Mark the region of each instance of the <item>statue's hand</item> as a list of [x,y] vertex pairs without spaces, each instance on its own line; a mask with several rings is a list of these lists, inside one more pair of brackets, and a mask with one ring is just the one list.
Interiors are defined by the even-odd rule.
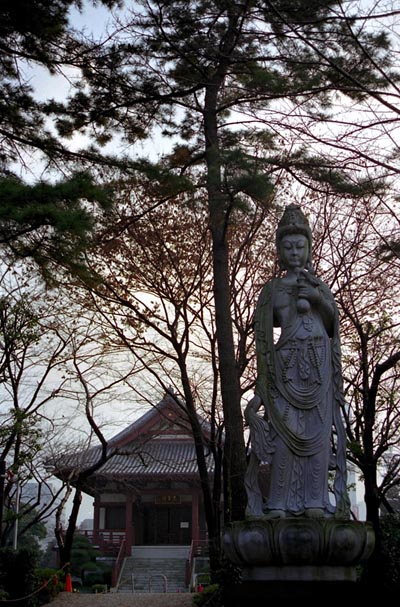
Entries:
[[321,301],[322,297],[320,292],[318,288],[305,281],[301,280],[298,284],[298,299],[305,299],[309,301],[313,305],[318,305]]

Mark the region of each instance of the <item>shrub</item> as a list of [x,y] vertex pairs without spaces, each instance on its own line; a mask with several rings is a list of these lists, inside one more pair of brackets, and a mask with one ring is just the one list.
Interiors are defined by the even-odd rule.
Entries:
[[58,593],[65,589],[65,575],[58,572],[57,570],[48,568],[41,568],[35,570],[35,575],[37,583],[37,587],[42,589],[36,595],[39,605],[48,603],[57,596]]
[[193,596],[193,604],[199,607],[220,607],[222,604],[222,593],[219,584],[211,584],[213,585],[206,586],[202,592],[195,593]]
[[75,533],[71,554],[71,574],[77,576],[82,576],[82,569],[86,568],[88,563],[95,563],[97,555],[99,557],[99,550],[91,544],[90,540],[86,537]]
[[95,570],[97,571],[92,571],[85,573],[85,578],[84,585],[87,586],[100,585],[104,585],[104,575],[102,571],[100,570]]
[[383,578],[383,585],[385,589],[396,590],[400,590],[400,514],[392,514],[381,517],[380,526],[381,536],[380,557],[380,561]]
[[107,584],[111,585],[111,577],[112,569],[109,564],[96,560],[100,555],[99,549],[92,544],[87,537],[77,534],[74,536],[73,548],[71,552],[71,574],[76,577],[80,577],[82,581],[82,586],[90,588],[94,585],[98,584],[102,585]]
[[94,584],[92,587],[92,591],[95,593],[103,593],[107,592],[108,589],[106,584]]
[[30,596],[37,587],[34,572],[36,565],[36,556],[32,551],[25,549],[15,551],[10,548],[0,549],[0,587],[3,593],[7,593],[8,600],[24,599],[18,601],[18,607],[32,607],[35,603],[35,599]]
[[5,600],[9,598],[9,595],[4,589],[0,588],[0,601],[7,601]]

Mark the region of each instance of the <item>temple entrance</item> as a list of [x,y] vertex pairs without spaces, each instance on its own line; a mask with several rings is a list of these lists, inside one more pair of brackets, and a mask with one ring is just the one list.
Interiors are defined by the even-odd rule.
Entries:
[[143,506],[143,545],[190,545],[191,541],[191,518],[192,514],[190,505],[167,505],[147,504]]

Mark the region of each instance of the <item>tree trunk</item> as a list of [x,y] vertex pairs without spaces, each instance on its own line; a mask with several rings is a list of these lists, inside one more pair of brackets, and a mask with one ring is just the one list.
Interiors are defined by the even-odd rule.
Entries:
[[244,477],[246,466],[242,413],[240,405],[241,397],[236,365],[230,305],[230,290],[228,274],[228,255],[227,244],[221,241],[218,234],[213,233],[214,267],[214,291],[216,315],[217,341],[218,345],[221,392],[224,415],[225,436],[223,456],[224,506],[225,522],[240,520],[244,517],[246,502],[244,487]]
[[219,147],[217,121],[217,94],[223,79],[220,74],[214,82],[207,89],[205,99],[204,124],[206,147],[208,205],[213,248],[213,275],[216,321],[216,331],[219,360],[219,370],[225,429],[225,436],[223,462],[224,494],[224,507],[225,523],[235,520],[240,520],[244,517],[246,502],[244,483],[246,464],[242,414],[240,403],[241,398],[240,387],[236,365],[231,313],[227,232],[230,209],[230,203],[222,185],[220,152]]
[[[181,359],[180,367],[182,382],[184,390],[185,402],[195,444],[196,456],[203,498],[205,516],[208,534],[208,541],[211,577],[220,569],[221,565],[220,519],[220,514],[219,505],[220,499],[216,499],[212,491],[210,479],[207,468],[207,463],[205,455],[203,433],[198,419],[185,363]],[[216,461],[214,475],[218,473],[218,466]]]
[[65,571],[69,573],[71,558],[72,546],[77,523],[78,515],[82,500],[82,491],[79,485],[79,481],[78,481],[73,500],[73,504],[70,516],[68,521],[68,525],[64,540],[63,545],[60,549],[60,567],[65,567]]
[[382,580],[381,561],[380,522],[379,515],[379,510],[380,502],[377,483],[377,474],[376,465],[372,463],[363,467],[365,493],[366,515],[366,520],[372,524],[375,534],[375,546],[373,554],[368,561],[364,570],[364,576],[365,583],[372,587],[376,586]]
[[4,545],[3,542],[3,517],[4,497],[4,490],[6,470],[6,463],[3,459],[0,462],[0,547]]
[[375,532],[379,531],[379,510],[380,502],[376,477],[376,467],[372,464],[363,468],[365,493],[366,517],[368,522],[371,522],[374,528]]

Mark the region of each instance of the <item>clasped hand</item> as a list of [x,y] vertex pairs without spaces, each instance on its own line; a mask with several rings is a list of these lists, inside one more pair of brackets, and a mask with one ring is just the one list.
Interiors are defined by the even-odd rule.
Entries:
[[321,302],[321,294],[318,288],[314,286],[309,282],[307,277],[303,274],[301,274],[298,279],[298,299],[304,299],[308,300],[311,304],[316,305]]

